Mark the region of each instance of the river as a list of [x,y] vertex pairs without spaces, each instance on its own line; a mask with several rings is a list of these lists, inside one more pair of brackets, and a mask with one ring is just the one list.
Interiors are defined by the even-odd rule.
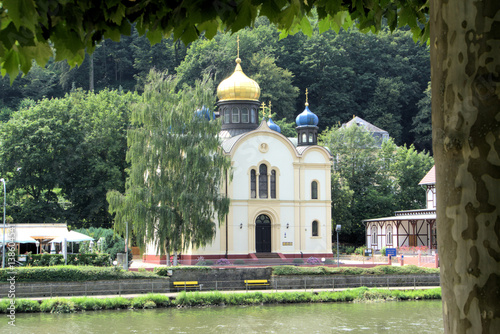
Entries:
[[[299,304],[277,305],[188,308],[178,309],[172,308],[148,310],[97,311],[68,314],[51,314],[41,313],[16,315],[16,326],[11,333],[68,333],[72,334],[85,333],[185,333],[229,333],[233,334],[248,333],[340,333],[443,333],[442,309],[441,301],[410,301],[392,302]],[[5,318],[0,325],[0,332],[6,333],[7,325]]]

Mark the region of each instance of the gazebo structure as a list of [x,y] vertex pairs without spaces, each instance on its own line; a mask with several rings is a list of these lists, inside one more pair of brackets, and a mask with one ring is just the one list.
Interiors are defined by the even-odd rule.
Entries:
[[395,216],[363,220],[366,226],[366,246],[375,250],[379,250],[385,247],[398,248],[406,246],[409,247],[426,246],[430,249],[437,249],[436,222],[436,203],[435,180],[435,167],[432,168],[421,181],[419,185],[426,187],[427,206],[425,209],[401,211],[396,211]]

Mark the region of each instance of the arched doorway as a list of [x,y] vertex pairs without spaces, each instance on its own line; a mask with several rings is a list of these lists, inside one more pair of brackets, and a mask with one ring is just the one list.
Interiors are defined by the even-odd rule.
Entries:
[[256,252],[258,253],[267,252],[271,252],[271,221],[268,215],[261,214],[257,217],[255,222],[256,224],[256,234],[255,238],[256,242]]

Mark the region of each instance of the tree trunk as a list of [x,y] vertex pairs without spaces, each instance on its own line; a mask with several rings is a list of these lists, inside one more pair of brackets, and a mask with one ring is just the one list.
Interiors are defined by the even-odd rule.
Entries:
[[433,145],[436,163],[437,215],[438,249],[440,258],[445,333],[500,333],[500,156],[500,32],[500,2],[496,0],[467,0],[455,1],[433,0],[430,5]]

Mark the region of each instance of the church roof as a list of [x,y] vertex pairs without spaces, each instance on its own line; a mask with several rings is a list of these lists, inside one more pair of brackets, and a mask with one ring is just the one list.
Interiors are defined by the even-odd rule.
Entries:
[[435,171],[435,167],[434,165],[431,169],[424,177],[420,182],[419,185],[429,185],[437,183],[436,182]]
[[229,138],[223,141],[222,143],[222,147],[225,152],[228,153],[232,150],[233,147],[236,143],[243,135],[245,133],[249,131],[245,131],[245,132]]
[[363,126],[364,128],[370,132],[383,133],[388,133],[387,131],[383,130],[361,118],[354,115],[353,119],[348,122],[343,124],[343,127],[349,127],[353,125]]

